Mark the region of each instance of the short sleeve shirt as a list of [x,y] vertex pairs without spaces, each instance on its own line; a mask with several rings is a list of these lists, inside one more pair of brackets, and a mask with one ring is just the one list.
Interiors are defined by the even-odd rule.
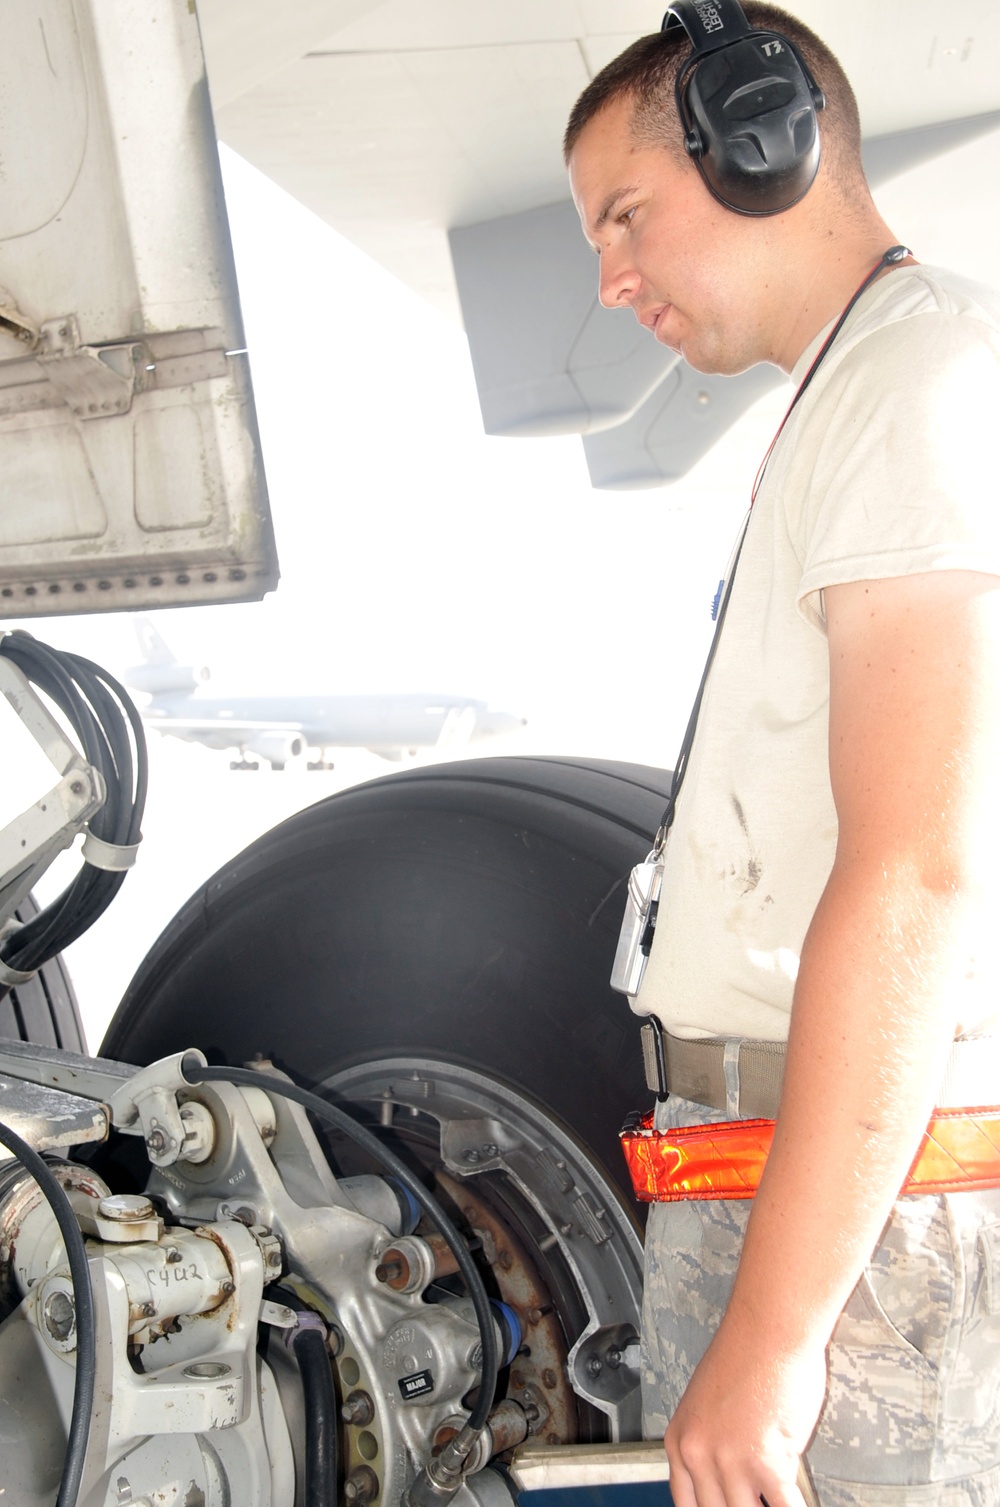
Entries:
[[[635,1010],[655,1014],[676,1034],[786,1038],[802,942],[832,867],[838,837],[827,750],[829,677],[823,591],[834,584],[964,568],[1000,576],[1000,486],[996,456],[1000,422],[1000,295],[948,273],[915,265],[890,272],[861,297],[780,435],[757,493],[668,846],[657,932]],[[792,377],[800,382],[822,342],[822,335],[804,355]]]

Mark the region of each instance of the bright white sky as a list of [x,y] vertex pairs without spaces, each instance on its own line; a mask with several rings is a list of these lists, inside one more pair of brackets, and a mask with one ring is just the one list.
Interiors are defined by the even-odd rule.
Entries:
[[[483,752],[563,752],[671,765],[710,636],[709,608],[757,468],[789,395],[784,389],[764,399],[684,481],[669,489],[627,495],[591,491],[579,440],[502,440],[483,436],[465,336],[248,165],[223,148],[223,165],[265,461],[283,577],[279,590],[261,604],[158,613],[153,618],[180,658],[213,669],[213,690],[458,691],[528,717],[525,731]],[[364,753],[344,756],[334,774],[232,773],[225,756],[157,737],[151,740],[152,788],[140,861],[107,916],[68,953],[93,1051],[134,968],[176,909],[214,869],[283,816],[351,781],[390,769]],[[986,282],[1000,283],[1000,203],[996,167],[999,132],[896,180],[877,196],[889,223],[924,262],[950,265]],[[38,638],[94,657],[117,675],[138,658],[129,620],[116,616],[25,623]]]

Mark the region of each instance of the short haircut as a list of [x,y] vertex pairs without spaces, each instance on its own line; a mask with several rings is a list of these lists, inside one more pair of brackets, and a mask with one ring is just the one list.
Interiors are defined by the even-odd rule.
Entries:
[[[602,110],[624,98],[633,100],[632,130],[642,144],[661,145],[683,156],[683,132],[676,108],[675,85],[680,66],[690,54],[691,44],[684,30],[679,29],[667,36],[660,32],[640,38],[600,71],[582,92],[571,113],[564,137],[564,157],[567,163],[583,130]],[[834,174],[844,186],[856,187],[865,183],[861,163],[861,133],[857,101],[842,66],[826,44],[798,19],[763,0],[747,0],[741,7],[752,28],[778,32],[793,42],[826,98],[826,107],[819,115],[821,140]]]

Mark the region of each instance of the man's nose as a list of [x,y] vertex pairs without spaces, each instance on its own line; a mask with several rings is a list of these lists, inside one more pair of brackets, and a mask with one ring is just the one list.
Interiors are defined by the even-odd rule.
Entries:
[[630,307],[635,297],[638,287],[638,279],[635,272],[626,259],[614,251],[609,250],[602,253],[600,266],[599,287],[599,301],[604,308]]

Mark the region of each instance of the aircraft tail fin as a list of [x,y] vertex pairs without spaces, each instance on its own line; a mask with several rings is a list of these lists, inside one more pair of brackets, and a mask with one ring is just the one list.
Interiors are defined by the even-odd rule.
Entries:
[[149,665],[163,666],[177,664],[176,657],[149,617],[138,616],[132,620],[143,661]]
[[181,665],[149,617],[139,616],[134,619],[134,627],[144,662],[124,672],[123,679],[130,688],[149,693],[152,697],[188,694],[210,678],[210,672],[206,666]]
[[450,708],[442,724],[435,746],[438,751],[446,751],[463,747],[469,743],[475,731],[477,716],[475,707],[470,705],[462,707],[457,705]]

